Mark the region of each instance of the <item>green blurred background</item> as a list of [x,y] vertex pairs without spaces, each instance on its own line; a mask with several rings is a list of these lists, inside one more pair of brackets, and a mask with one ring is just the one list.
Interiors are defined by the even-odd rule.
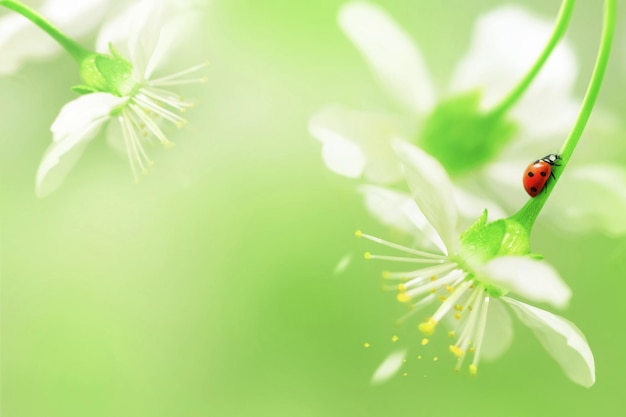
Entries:
[[[111,151],[101,139],[94,142],[59,191],[42,201],[34,198],[34,174],[50,138],[49,127],[61,106],[75,96],[68,88],[78,82],[76,67],[67,57],[27,66],[17,75],[0,79],[0,152],[2,312],[2,415],[7,417],[134,416],[379,416],[619,416],[626,409],[624,335],[626,312],[626,240],[594,235],[564,235],[544,223],[533,232],[533,248],[557,267],[575,292],[570,308],[562,314],[582,328],[596,356],[597,385],[587,390],[571,383],[528,331],[516,322],[516,342],[500,361],[481,364],[479,378],[453,374],[453,361],[442,347],[433,346],[424,355],[440,354],[440,360],[407,363],[408,375],[374,388],[368,384],[373,371],[392,348],[391,335],[419,338],[412,323],[399,330],[393,323],[401,312],[392,294],[380,291],[379,266],[361,260],[367,247],[352,236],[358,227],[386,237],[391,234],[366,212],[353,181],[331,174],[321,162],[319,143],[310,137],[306,127],[309,116],[328,102],[387,103],[359,54],[335,25],[340,0],[214,0],[195,39],[181,50],[183,60],[171,63],[171,70],[209,59],[209,84],[187,92],[199,101],[185,130],[170,133],[178,146],[171,151],[151,150],[157,166],[138,186],[133,184],[127,160]],[[438,86],[444,87],[458,58],[465,52],[475,17],[503,3],[495,0],[448,1],[378,0],[419,43]],[[595,57],[602,16],[600,0],[578,3],[569,34],[581,63],[577,90],[582,97]],[[616,45],[599,103],[621,114],[626,110],[626,10],[621,10]],[[520,3],[552,20],[560,1],[530,0]],[[343,275],[332,275],[339,260],[348,253],[355,258]],[[616,147],[624,138],[624,131],[615,134]]]

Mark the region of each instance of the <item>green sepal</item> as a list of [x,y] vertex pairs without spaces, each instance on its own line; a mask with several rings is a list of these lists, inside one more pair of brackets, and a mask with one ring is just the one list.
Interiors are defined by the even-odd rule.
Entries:
[[460,235],[460,239],[462,248],[459,257],[461,262],[467,266],[471,271],[473,265],[481,265],[498,256],[511,256],[528,255],[530,252],[530,231],[523,225],[511,218],[499,219],[493,222],[487,223],[487,210],[485,210],[479,219]]
[[132,95],[139,87],[137,82],[133,78],[133,65],[127,60],[110,44],[111,55],[96,53],[91,54],[81,61],[81,77],[84,81],[84,85],[80,86],[78,92],[86,91],[93,92],[106,92],[120,97]]
[[452,177],[457,176],[478,168],[495,159],[502,149],[512,140],[518,129],[516,124],[499,116],[494,116],[486,113],[479,108],[481,97],[481,91],[473,91],[453,97],[438,104],[425,121],[420,135],[417,142],[420,147],[440,161]]
[[76,93],[82,95],[84,95],[96,92],[98,91],[91,87],[86,85],[77,85],[71,87],[71,90]]

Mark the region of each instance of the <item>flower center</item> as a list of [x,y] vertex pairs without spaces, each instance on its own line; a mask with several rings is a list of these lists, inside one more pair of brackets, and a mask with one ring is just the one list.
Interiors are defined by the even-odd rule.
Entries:
[[480,97],[480,92],[470,92],[439,103],[426,120],[420,135],[417,139],[417,143],[420,147],[433,156],[445,167],[450,176],[459,176],[482,166],[495,158],[505,146],[511,141],[517,130],[517,126],[513,122],[484,113],[479,109]]

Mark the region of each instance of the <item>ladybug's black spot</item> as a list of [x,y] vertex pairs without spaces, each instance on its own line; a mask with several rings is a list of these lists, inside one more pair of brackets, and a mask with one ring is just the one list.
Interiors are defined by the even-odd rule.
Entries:
[[539,173],[541,174],[540,175],[543,177],[544,177],[548,174],[544,171],[543,171]]
[[533,177],[534,176],[533,172],[528,172],[528,177]]
[[536,192],[537,192],[537,188],[535,187],[531,187],[530,189],[533,193]]

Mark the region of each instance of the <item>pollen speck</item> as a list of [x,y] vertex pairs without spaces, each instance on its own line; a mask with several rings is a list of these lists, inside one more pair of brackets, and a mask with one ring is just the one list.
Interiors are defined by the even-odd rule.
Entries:
[[477,366],[473,364],[469,366],[469,372],[471,376],[477,376]]
[[453,331],[449,331],[448,334],[449,337],[452,338],[455,336],[455,332]]
[[434,362],[437,362],[438,361],[438,357],[436,355],[433,359]]
[[424,346],[428,344],[429,343],[429,339],[427,338],[423,338],[421,342],[421,345]]
[[404,303],[408,303],[411,299],[409,295],[405,292],[402,292],[398,293],[397,297],[396,297],[399,302]]
[[369,348],[370,347],[370,343],[366,342],[365,341],[364,346],[365,348]]
[[365,252],[364,254],[364,258],[367,260],[371,259],[372,256],[370,252]]
[[362,237],[362,231],[360,230],[356,230],[355,233],[355,237],[360,238]]
[[392,335],[391,341],[393,342],[397,342],[399,339],[399,337],[395,335],[393,337]]

